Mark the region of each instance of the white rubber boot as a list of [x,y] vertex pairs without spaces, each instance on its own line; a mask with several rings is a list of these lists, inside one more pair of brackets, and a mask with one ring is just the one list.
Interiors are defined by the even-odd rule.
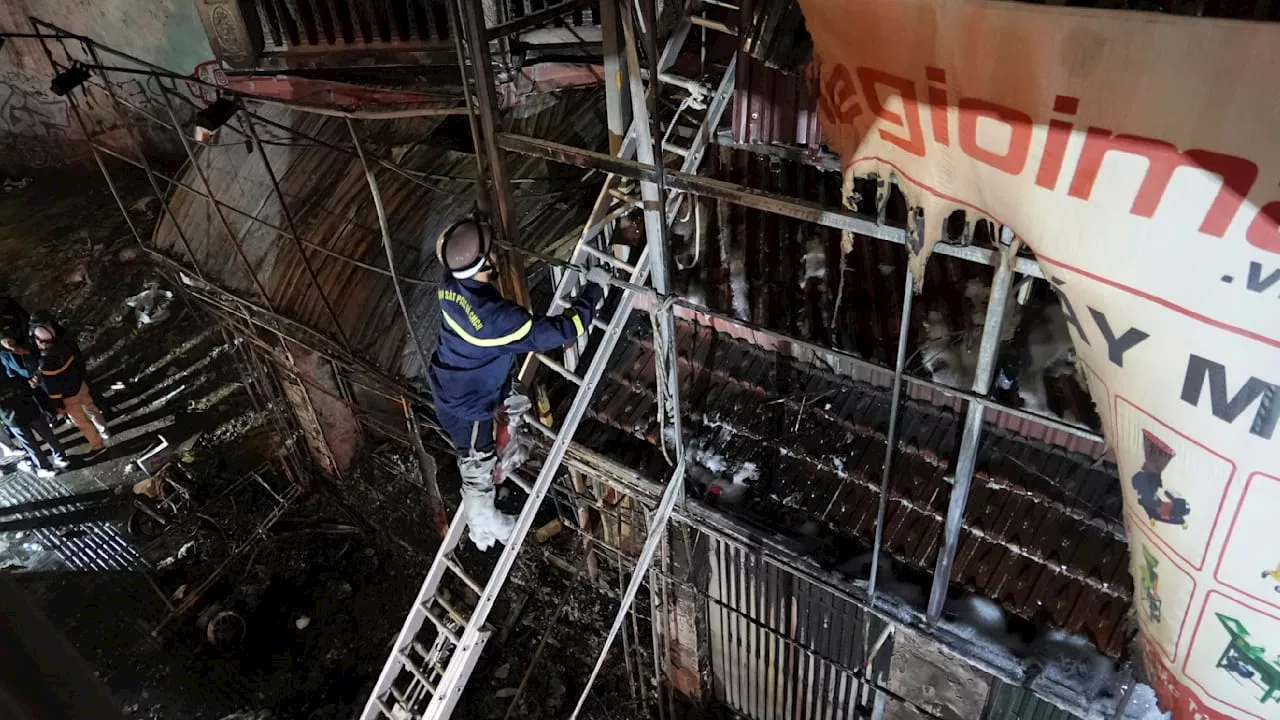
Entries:
[[497,510],[494,503],[493,471],[497,463],[497,457],[491,453],[487,455],[475,455],[458,460],[462,481],[461,496],[471,539],[480,551],[487,551],[496,543],[505,544],[510,538],[515,526],[516,519]]

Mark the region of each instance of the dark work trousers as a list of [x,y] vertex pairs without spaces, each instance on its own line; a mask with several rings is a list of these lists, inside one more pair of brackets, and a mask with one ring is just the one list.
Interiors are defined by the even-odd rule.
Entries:
[[493,419],[478,421],[468,420],[451,416],[446,413],[437,413],[441,425],[450,439],[460,459],[474,454],[481,455],[493,454],[496,444]]
[[48,444],[54,460],[61,461],[66,461],[65,452],[56,437],[50,426],[43,418],[35,417],[23,423],[15,423],[8,426],[10,432],[18,442],[36,467],[44,469],[52,469],[50,462],[41,448],[39,440],[43,440]]
[[58,410],[53,401],[41,386],[31,390],[31,395],[40,409],[46,421],[51,424],[58,418]]

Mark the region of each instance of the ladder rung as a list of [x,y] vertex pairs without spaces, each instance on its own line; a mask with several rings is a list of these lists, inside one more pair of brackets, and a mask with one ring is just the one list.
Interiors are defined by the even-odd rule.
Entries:
[[709,5],[713,5],[736,11],[740,10],[740,6],[721,0],[702,0],[703,4]]
[[696,15],[690,15],[689,20],[692,24],[725,34],[732,36],[737,36],[737,31],[725,24],[720,22]]
[[475,592],[479,595],[483,595],[483,586],[479,585],[457,562],[453,556],[449,555],[444,557],[443,559],[447,567]]
[[532,410],[525,414],[526,425],[535,429],[543,434],[549,439],[555,440],[556,432],[552,429],[542,424],[540,420]]
[[436,615],[430,607],[424,607],[423,610],[428,619],[435,625],[438,631],[446,636],[455,645],[460,645],[460,637],[453,630],[449,628],[444,620]]
[[[395,720],[396,716],[392,708],[388,706],[381,698],[375,698],[380,711],[390,720]],[[398,698],[400,700],[400,704],[406,706],[408,705]],[[394,692],[394,687],[392,689]]]
[[623,270],[629,274],[634,273],[635,267],[609,253],[587,244],[583,244],[581,249],[588,254],[604,262]]
[[415,677],[418,681],[426,687],[431,694],[436,694],[436,687],[421,670],[416,665],[410,656],[405,652],[401,650],[400,655],[405,668],[409,670]]
[[[515,472],[507,472],[505,478],[511,481],[523,490],[527,494],[532,494],[532,485],[526,480]],[[541,425],[540,421],[538,424]]]
[[614,188],[609,188],[608,193],[609,195],[622,202],[630,204],[637,204],[638,202],[637,198],[632,194],[630,194],[622,190]]
[[691,153],[689,149],[680,146],[673,143],[665,143],[661,146],[664,151],[673,153],[682,157],[687,157]]
[[709,95],[712,89],[695,80],[670,73],[660,73],[659,77],[662,83],[676,86],[684,89],[695,95]]
[[395,697],[398,703],[404,707],[408,708],[410,704],[405,694],[401,691],[393,684],[390,689],[391,694]]
[[597,317],[593,319],[592,323],[592,327],[603,331],[607,331],[610,329],[610,325],[602,319]]
[[[468,621],[458,610],[440,596],[436,596],[434,599],[446,612],[451,617],[460,625],[465,628]],[[512,477],[509,473],[507,477]]]
[[566,368],[560,363],[544,353],[534,353],[537,358],[544,364],[564,377],[568,380],[578,385],[583,384],[583,379]]

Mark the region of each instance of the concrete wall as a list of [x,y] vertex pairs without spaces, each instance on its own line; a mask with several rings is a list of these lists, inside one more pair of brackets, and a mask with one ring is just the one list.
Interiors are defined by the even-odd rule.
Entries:
[[[198,64],[213,57],[196,11],[195,0],[0,0],[0,32],[33,32],[29,17],[35,17],[175,72],[192,73]],[[10,39],[0,51],[0,172],[12,174],[41,168],[88,161],[90,157],[78,122],[65,99],[53,96],[48,90],[54,71],[38,39]],[[87,107],[94,132],[102,132],[104,142],[120,149],[133,149],[132,135],[124,130],[109,99],[92,93],[81,103]],[[152,91],[138,79],[124,81],[122,91],[145,104]],[[65,48],[51,40],[56,57],[84,57],[78,43],[67,43]],[[104,57],[104,64],[118,64]],[[152,136],[143,139],[150,146]]]

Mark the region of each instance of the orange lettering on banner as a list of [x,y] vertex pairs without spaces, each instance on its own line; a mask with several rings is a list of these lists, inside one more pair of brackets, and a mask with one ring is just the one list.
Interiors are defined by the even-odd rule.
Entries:
[[[871,68],[858,67],[856,72],[868,105],[871,112],[885,122],[895,124],[905,129],[908,134],[904,137],[888,132],[882,127],[879,131],[880,137],[907,152],[920,157],[926,155],[915,85],[908,79]],[[895,89],[901,98],[905,117],[886,109],[880,99],[877,88],[880,84]]]
[[[1031,143],[1031,117],[1025,113],[990,102],[963,97],[959,102],[959,113],[960,147],[968,156],[1011,175],[1019,175],[1025,166]],[[1011,130],[1008,149],[1003,154],[980,146],[977,140],[977,123],[981,116],[1008,125]]]
[[852,124],[861,113],[862,109],[855,100],[857,93],[853,79],[846,67],[841,64],[835,64],[819,97],[820,110],[829,122],[841,124]]
[[1112,150],[1146,157],[1148,169],[1134,199],[1130,213],[1151,219],[1160,204],[1175,171],[1182,167],[1199,167],[1222,178],[1223,184],[1199,229],[1202,233],[1223,237],[1258,175],[1258,167],[1250,160],[1203,150],[1190,150],[1181,154],[1172,143],[1130,135],[1113,135],[1108,130],[1090,127],[1087,132],[1084,146],[1068,192],[1073,197],[1088,201],[1106,153]]
[[[1067,190],[1068,196],[1089,201],[1107,153],[1122,153],[1143,158],[1148,164],[1129,211],[1137,217],[1152,218],[1165,197],[1175,172],[1181,168],[1195,168],[1221,178],[1222,184],[1198,229],[1202,233],[1222,238],[1241,209],[1258,176],[1258,166],[1248,159],[1198,148],[1181,152],[1171,143],[1135,135],[1115,134],[1106,128],[1090,127]],[[1026,112],[981,99],[963,98],[958,101],[960,151],[976,161],[1015,176],[1024,172],[1033,142],[1033,119]],[[880,137],[909,153],[924,158],[927,149],[915,84],[906,78],[869,67],[858,67],[855,71],[868,107],[877,118],[905,131],[905,135],[896,134],[880,126]],[[864,109],[857,101],[858,87],[846,66],[836,63],[820,86],[819,107],[825,119],[834,124],[852,126]],[[1044,189],[1057,190],[1073,124],[1056,118],[1050,120],[1034,183]],[[1249,224],[1246,238],[1252,246],[1280,254],[1280,202],[1266,205]],[[933,139],[944,146],[950,142],[948,107],[938,104],[948,101],[945,87],[928,87]],[[998,149],[983,147],[976,138],[979,118],[1003,123],[1011,129],[1008,148]],[[1076,115],[1080,99],[1059,94],[1055,99],[1054,113],[1067,116]],[[879,87],[894,89],[902,101],[903,113],[886,109]],[[933,66],[925,69],[931,83],[945,83],[945,72]]]
[[1247,242],[1254,247],[1273,253],[1280,253],[1280,201],[1275,201],[1263,206],[1249,226],[1246,235]]
[[934,139],[941,145],[949,145],[949,136],[948,95],[945,87],[946,79],[945,69],[929,66],[926,69],[926,77],[931,84],[927,91],[927,96],[930,107]]
[[[1055,191],[1065,157],[1067,144],[1073,125],[1060,119],[1050,120],[1044,149],[1035,181],[1038,186]],[[1063,115],[1075,115],[1079,105],[1079,98],[1057,95],[1054,102],[1054,112]]]

